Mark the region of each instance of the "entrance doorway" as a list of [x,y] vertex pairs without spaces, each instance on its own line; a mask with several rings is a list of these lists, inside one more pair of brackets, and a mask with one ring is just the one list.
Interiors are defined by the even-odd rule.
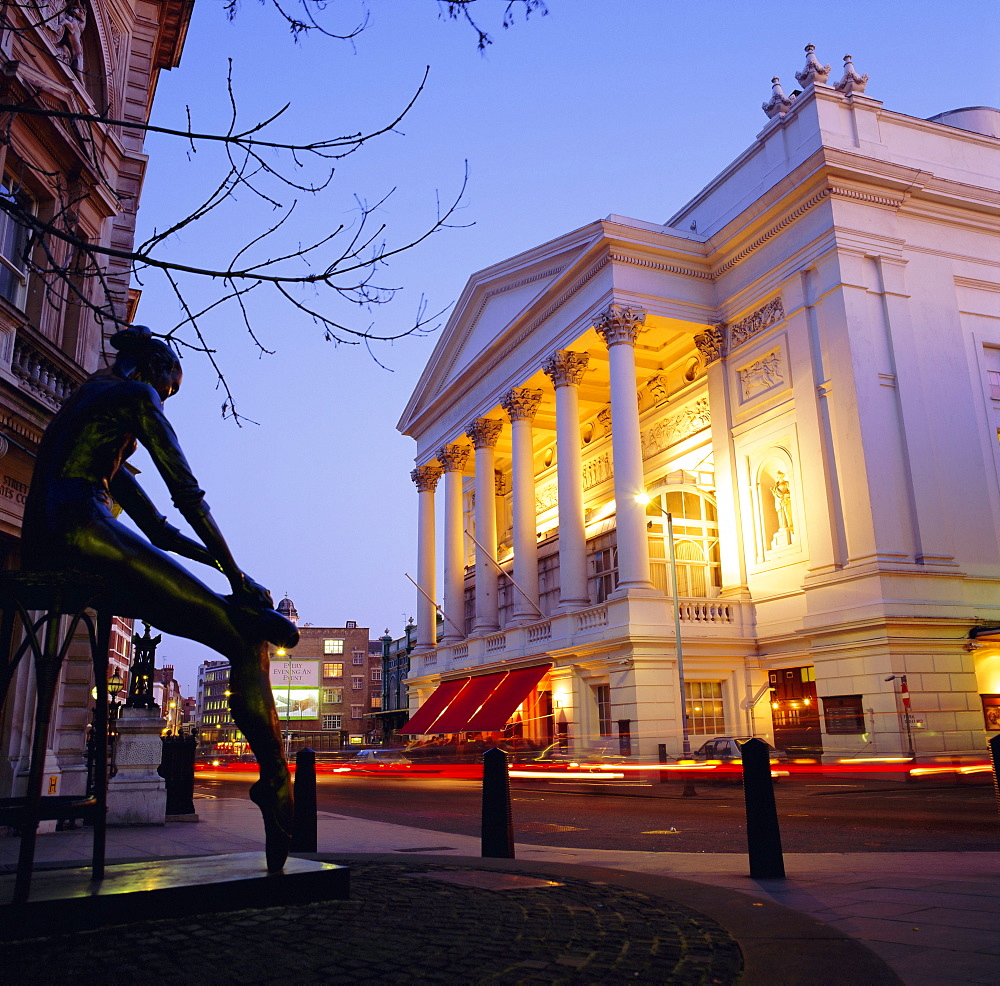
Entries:
[[815,670],[813,666],[771,670],[769,677],[775,746],[792,754],[818,755],[822,753],[822,735],[815,681]]

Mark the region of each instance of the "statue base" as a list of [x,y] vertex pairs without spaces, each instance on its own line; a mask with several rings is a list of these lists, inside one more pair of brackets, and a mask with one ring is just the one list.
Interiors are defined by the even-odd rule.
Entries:
[[15,874],[0,876],[0,940],[34,936],[58,929],[59,933],[94,929],[135,921],[263,907],[349,899],[349,867],[290,857],[282,871],[268,874],[264,852],[107,865],[103,881],[94,883],[90,867],[36,871],[33,875],[30,900],[26,904],[12,905]]
[[160,717],[158,706],[148,708],[122,708],[117,723],[119,735],[116,743],[115,758],[118,773],[108,783],[108,826],[124,826],[163,825],[165,821],[167,795],[164,780],[156,773],[162,758],[161,732],[166,726],[166,720]]

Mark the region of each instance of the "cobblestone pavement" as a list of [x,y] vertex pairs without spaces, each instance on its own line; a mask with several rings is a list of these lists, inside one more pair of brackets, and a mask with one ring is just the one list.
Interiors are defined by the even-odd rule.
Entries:
[[353,984],[581,984],[585,983],[732,984],[739,980],[743,962],[738,944],[719,924],[694,910],[656,896],[602,882],[546,875],[541,867],[528,876],[471,869],[467,866],[429,865],[410,859],[396,863],[351,861],[351,900],[139,922],[88,932],[9,942],[0,947],[0,960],[10,982],[76,984],[226,984],[347,982]]

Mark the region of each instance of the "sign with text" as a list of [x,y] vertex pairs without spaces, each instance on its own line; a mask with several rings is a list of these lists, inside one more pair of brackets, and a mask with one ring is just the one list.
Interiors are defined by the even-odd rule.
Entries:
[[270,681],[279,719],[313,719],[319,716],[320,678],[320,660],[275,659],[270,661]]

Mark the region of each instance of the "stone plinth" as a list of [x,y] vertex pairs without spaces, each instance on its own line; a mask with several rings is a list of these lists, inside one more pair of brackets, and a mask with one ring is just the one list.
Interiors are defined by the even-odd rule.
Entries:
[[116,752],[117,775],[109,781],[108,798],[108,824],[114,826],[161,825],[165,823],[166,796],[165,783],[157,772],[162,756],[161,734],[167,723],[159,714],[159,706],[148,708],[123,708],[117,723],[119,734]]

